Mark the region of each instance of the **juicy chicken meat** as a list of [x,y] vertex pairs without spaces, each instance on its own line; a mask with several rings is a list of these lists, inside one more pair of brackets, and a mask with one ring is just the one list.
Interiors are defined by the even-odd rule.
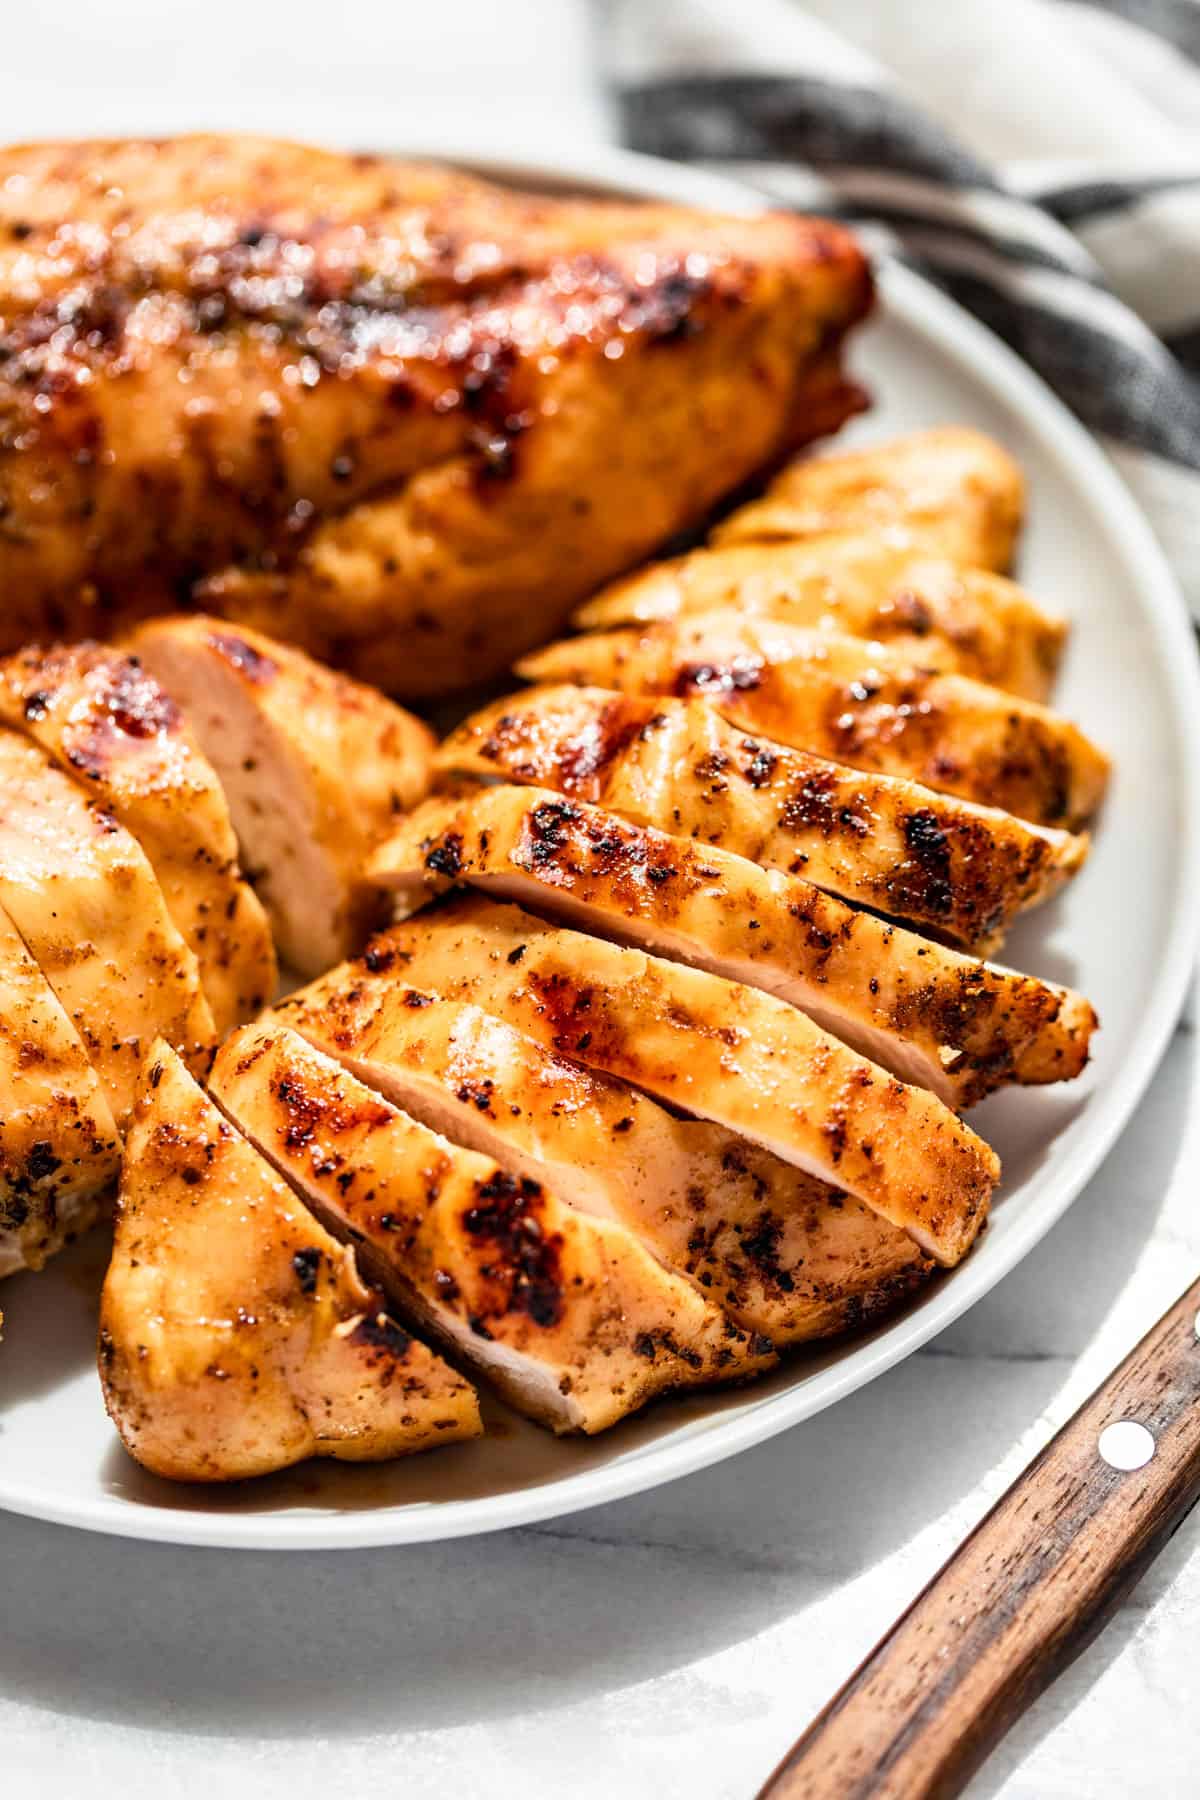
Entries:
[[1091,818],[1101,801],[1108,775],[1108,760],[1074,725],[1046,708],[957,674],[940,672],[932,654],[922,662],[876,643],[780,622],[749,618],[731,609],[635,629],[567,639],[531,654],[518,664],[518,672],[532,681],[577,683],[632,693],[706,698],[734,725],[862,769],[912,778],[936,790],[1003,809],[1040,824],[1077,830]]
[[960,1260],[983,1222],[1000,1166],[991,1150],[930,1092],[903,1084],[823,1031],[797,1009],[765,992],[550,924],[518,908],[467,894],[374,938],[363,956],[310,988],[312,1001],[372,975],[409,982],[414,989],[503,1012],[544,1046],[632,1084],[689,1113],[739,1133],[817,1178],[848,1190],[944,1264]]
[[353,1252],[328,1235],[266,1163],[217,1111],[164,1042],[153,1047],[128,1135],[113,1253],[100,1304],[99,1365],[106,1406],[131,1456],[154,1473],[175,1480],[228,1481],[264,1474],[313,1457],[377,1461],[480,1435],[477,1397],[461,1376],[389,1317],[381,1293],[360,1279]]
[[14,927],[0,911],[0,1090],[5,1098],[0,1120],[0,1278],[23,1268],[40,1268],[66,1241],[94,1221],[119,1169],[120,1148],[112,1113],[78,1035]]
[[679,208],[519,194],[449,171],[247,137],[202,136],[163,141],[44,143],[0,151],[0,510],[4,648],[47,636],[101,635],[184,600],[291,640],[397,693],[434,695],[489,676],[560,627],[572,603],[685,527],[787,449],[837,428],[862,400],[840,371],[840,342],[871,305],[870,273],[855,240],[837,224],[782,214],[724,219]]
[[1049,897],[1084,863],[1088,840],[936,793],[908,780],[860,772],[814,755],[744,735],[702,701],[626,696],[595,688],[540,688],[496,702],[469,718],[439,749],[440,769],[549,788],[608,808],[636,822],[690,837],[809,880],[827,891],[980,951],[994,948],[1017,913]]
[[904,1080],[928,1088],[958,1111],[1008,1083],[1038,1084],[1074,1078],[1084,1069],[1097,1017],[1081,994],[974,960],[854,909],[798,877],[764,869],[740,856],[644,827],[546,790],[488,786],[467,797],[429,800],[376,854],[369,873],[410,908],[457,880],[615,939],[767,991],[801,1008],[822,1027]]
[[660,1266],[624,1226],[576,1212],[536,1180],[513,1177],[489,1157],[453,1145],[400,1111],[289,1030],[268,1022],[246,1028],[227,1042],[214,1068],[213,1093],[226,1111],[334,1230],[354,1240],[367,1266],[404,1307],[522,1411],[559,1431],[599,1432],[664,1391],[758,1371],[774,1362],[769,1343],[748,1338],[687,1282]]
[[498,1162],[512,1175],[547,1185],[577,1209],[627,1225],[662,1263],[684,1275],[747,1331],[766,1334],[779,1346],[831,1334],[884,1315],[918,1285],[934,1268],[907,1236],[859,1202],[712,1123],[676,1117],[642,1093],[547,1049],[506,1021],[474,1006],[421,996],[424,1005],[410,1004],[414,991],[399,982],[323,986],[315,1000],[303,991],[280,1004],[277,1016],[355,1075],[422,1122]]
[[763,497],[734,512],[714,533],[714,542],[806,538],[851,529],[874,535],[899,527],[921,539],[931,551],[965,565],[1002,571],[1010,567],[1024,512],[1024,483],[1019,467],[999,444],[978,431],[962,427],[940,427],[913,433],[867,449],[826,457],[796,459],[773,480]]
[[273,998],[277,977],[274,948],[264,910],[238,867],[236,841],[222,787],[172,700],[134,660],[93,642],[63,647],[30,648],[0,662],[0,722],[28,734],[134,836],[150,862],[175,925],[198,959],[203,986],[219,1034],[256,1015]]
[[897,530],[880,537],[849,533],[812,542],[740,545],[704,550],[653,565],[607,588],[575,612],[572,622],[588,630],[646,623],[731,608],[742,614],[882,642],[909,656],[1036,701],[1048,698],[1067,635],[1066,621],[1042,610],[1020,587],[999,574],[959,566]]
[[204,1071],[215,1041],[213,1018],[202,989],[197,959],[173,924],[151,866],[131,834],[52,762],[39,746],[0,728],[0,904],[23,939],[76,1030],[97,1073],[118,1127],[123,1128],[134,1098],[141,1061],[149,1045],[160,1035],[179,1050],[193,1071]]
[[241,852],[270,918],[283,960],[302,975],[317,973],[359,946],[371,923],[371,893],[361,880],[362,861],[401,815],[427,791],[433,737],[425,725],[366,685],[349,680],[284,644],[203,616],[154,620],[134,633],[131,645],[183,712],[223,784]]

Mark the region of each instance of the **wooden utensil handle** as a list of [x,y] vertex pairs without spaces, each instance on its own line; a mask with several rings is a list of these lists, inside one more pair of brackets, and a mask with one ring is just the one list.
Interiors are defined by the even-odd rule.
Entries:
[[[762,1790],[761,1800],[921,1800],[955,1795],[1013,1721],[1090,1637],[1200,1496],[1200,1288],[1197,1281],[1030,1465],[807,1730]],[[1139,1455],[1148,1457],[1143,1466],[1127,1467]]]

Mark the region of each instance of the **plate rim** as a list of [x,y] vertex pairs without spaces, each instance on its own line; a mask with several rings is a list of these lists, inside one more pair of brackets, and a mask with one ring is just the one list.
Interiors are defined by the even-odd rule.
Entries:
[[[991,1262],[968,1259],[924,1306],[902,1316],[826,1369],[815,1394],[804,1384],[764,1397],[761,1405],[680,1442],[646,1446],[638,1456],[532,1487],[484,1497],[424,1503],[410,1512],[396,1507],[323,1513],[155,1511],[125,1500],[77,1502],[0,1478],[0,1511],[119,1538],[214,1549],[293,1550],[357,1549],[435,1542],[529,1525],[630,1497],[728,1459],[818,1414],[897,1365],[961,1316],[1023,1261],[1075,1200],[1109,1154],[1156,1073],[1184,1001],[1200,945],[1200,907],[1187,903],[1200,889],[1200,666],[1182,593],[1146,517],[1106,454],[1036,374],[988,329],[920,276],[895,264],[878,269],[882,309],[937,348],[1021,417],[1066,469],[1090,506],[1102,513],[1139,570],[1139,610],[1156,646],[1184,775],[1176,890],[1165,947],[1136,1031],[1105,1093],[1105,1109],[1050,1180],[1037,1208],[1021,1218]],[[457,133],[443,140],[425,133],[419,145],[388,151],[387,155],[448,162],[516,183],[554,182],[743,213],[765,210],[770,202],[751,188],[723,176],[604,145],[567,152],[547,140],[473,139]]]

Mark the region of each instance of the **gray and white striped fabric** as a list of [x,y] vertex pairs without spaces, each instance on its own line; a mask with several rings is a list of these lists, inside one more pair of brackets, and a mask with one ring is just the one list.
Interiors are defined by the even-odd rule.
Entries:
[[858,223],[878,254],[897,256],[935,281],[1019,351],[1110,450],[1155,524],[1196,615],[1200,620],[1200,4],[1190,0],[918,0],[617,0],[603,8],[620,129],[630,147],[736,175],[786,205],[832,213]]

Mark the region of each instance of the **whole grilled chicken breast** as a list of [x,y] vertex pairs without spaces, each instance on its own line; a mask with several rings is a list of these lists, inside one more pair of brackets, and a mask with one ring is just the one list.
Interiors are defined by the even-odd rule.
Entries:
[[1074,1078],[1084,1069],[1097,1017],[1086,999],[1073,991],[979,962],[848,906],[800,877],[762,868],[742,857],[628,821],[546,790],[486,786],[467,796],[430,799],[375,855],[368,872],[409,910],[457,880],[615,939],[773,993],[806,1011],[818,1024],[902,1079],[928,1088],[958,1111],[1011,1082],[1038,1084]]
[[302,976],[317,973],[359,947],[372,920],[373,895],[362,879],[362,862],[403,813],[428,791],[433,735],[423,723],[364,684],[350,680],[287,645],[213,618],[195,616],[153,620],[132,633],[131,646],[181,708],[220,778],[243,856],[272,924],[283,960]]
[[1100,805],[1108,777],[1108,759],[1069,721],[1039,704],[939,668],[934,651],[919,662],[882,644],[725,610],[644,627],[563,640],[521,659],[517,673],[537,683],[573,682],[631,693],[705,698],[736,726],[865,770],[908,777],[929,787],[1010,812],[1043,825],[1078,831]]
[[522,1411],[559,1431],[599,1432],[665,1391],[756,1372],[775,1361],[769,1344],[748,1338],[688,1283],[660,1266],[623,1225],[577,1213],[535,1180],[514,1178],[489,1157],[455,1146],[395,1108],[291,1031],[267,1020],[228,1039],[213,1069],[212,1091],[224,1109],[335,1232],[353,1238],[367,1267],[402,1306]]
[[236,842],[223,789],[173,702],[135,660],[93,642],[28,648],[0,662],[0,722],[29,735],[131,833],[150,862],[175,925],[198,959],[202,983],[219,1034],[256,1015],[273,998],[277,977],[274,947],[264,910],[239,869]]
[[910,780],[869,773],[740,732],[703,701],[627,696],[592,688],[548,686],[506,698],[469,717],[440,747],[436,759],[441,770],[550,788],[608,808],[632,820],[719,847],[808,880],[830,892],[978,951],[994,948],[1017,913],[1051,896],[1086,860],[1087,840],[927,789]]
[[881,534],[849,533],[807,541],[722,546],[654,564],[612,585],[576,610],[572,622],[586,629],[605,629],[733,608],[740,613],[884,643],[909,656],[976,679],[1037,702],[1048,697],[1068,633],[1065,621],[1041,608],[1015,583],[990,571],[968,568],[930,551],[898,527]]
[[153,1040],[164,1037],[198,1074],[207,1066],[216,1036],[196,957],[172,921],[150,864],[131,834],[52,762],[40,746],[0,726],[0,907],[16,927],[81,1039],[120,1130],[132,1106],[142,1059]]
[[17,931],[0,910],[0,1090],[5,1098],[0,1114],[0,1278],[23,1268],[39,1269],[71,1237],[94,1222],[119,1170],[120,1146],[112,1113],[79,1037]]
[[1024,480],[1013,458],[994,440],[968,427],[946,426],[915,432],[863,450],[793,461],[776,476],[763,497],[732,513],[713,534],[716,542],[806,538],[854,528],[876,536],[898,526],[920,538],[931,551],[965,565],[1002,571],[1010,566],[1024,511]]
[[[674,1106],[739,1133],[809,1174],[851,1192],[892,1224],[908,1231],[924,1252],[949,1265],[962,1258],[983,1222],[1000,1167],[992,1151],[933,1094],[895,1079],[827,1034],[797,1009],[764,992],[545,922],[518,908],[467,893],[375,937],[362,958],[327,977],[335,992],[340,984],[399,978],[418,990],[500,1011],[545,1047],[636,1085]],[[323,991],[319,982],[308,991],[314,1003]]]
[[388,1316],[381,1294],[360,1279],[352,1250],[337,1243],[209,1101],[165,1042],[152,1047],[127,1140],[112,1258],[100,1302],[99,1365],[106,1406],[131,1456],[151,1471],[172,1480],[217,1482],[259,1475],[314,1457],[375,1462],[480,1435],[476,1395],[463,1378]]
[[468,1004],[441,1001],[394,981],[365,986],[352,975],[341,985],[331,976],[312,995],[302,990],[276,1008],[279,1019],[421,1122],[498,1161],[511,1175],[545,1184],[578,1209],[620,1222],[634,1232],[661,1263],[683,1274],[745,1330],[766,1335],[779,1346],[833,1334],[882,1315],[912,1291],[934,1268],[909,1238],[862,1204],[715,1124],[676,1117],[637,1090],[547,1049],[503,1018]]
[[49,635],[96,635],[185,599],[292,641],[400,694],[436,694],[488,676],[561,625],[572,603],[673,535],[789,447],[837,428],[860,401],[839,370],[840,340],[870,307],[871,280],[856,242],[837,224],[780,214],[728,219],[679,209],[516,194],[456,173],[249,137],[202,136],[166,141],[47,143],[0,151],[0,486],[4,648]]

